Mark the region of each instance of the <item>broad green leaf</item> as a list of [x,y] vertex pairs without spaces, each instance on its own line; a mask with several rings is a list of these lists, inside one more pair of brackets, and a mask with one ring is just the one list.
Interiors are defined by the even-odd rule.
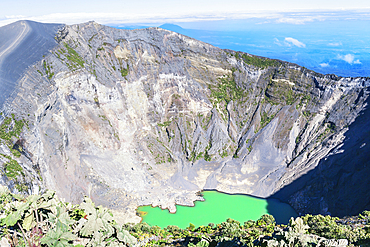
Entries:
[[54,197],[55,193],[55,191],[49,190],[48,190],[42,195],[42,199],[43,198],[47,201],[52,198]]
[[97,246],[101,247],[106,246],[106,243],[102,241],[104,240],[103,235],[101,232],[97,232],[93,235],[92,239],[87,246]]
[[85,213],[88,214],[96,214],[96,211],[95,206],[91,199],[87,197],[85,197],[85,199],[83,203],[81,203],[81,208],[84,209]]
[[106,208],[99,207],[98,213],[98,217],[101,219],[103,226],[105,230],[105,234],[103,234],[107,237],[109,237],[114,233],[114,229],[111,223],[114,220],[113,217],[109,211],[110,210],[104,209]]
[[77,225],[74,229],[75,234],[76,233],[81,231],[81,230],[84,226],[87,221],[86,219],[82,218],[81,219],[77,221]]
[[48,231],[46,235],[41,239],[41,243],[45,244],[49,246],[72,246],[67,242],[74,240],[77,236],[69,232],[68,226],[63,224],[58,221],[55,228],[52,229]]
[[57,216],[53,215],[55,214],[49,213],[48,214],[48,219],[51,223],[56,224],[57,222]]
[[28,210],[30,207],[29,208],[29,203],[25,202],[23,204],[23,202],[19,204],[16,208],[18,212],[22,215],[23,215],[24,211]]
[[205,240],[202,240],[196,244],[196,247],[208,247],[209,246],[209,242]]
[[15,212],[14,212],[10,214],[6,217],[5,217],[3,221],[5,225],[6,224],[9,228],[9,226],[14,226],[18,221],[19,220],[21,219],[21,216],[19,212],[17,211]]
[[41,239],[41,243],[44,244],[45,244],[49,246],[55,246],[59,239],[59,235],[56,230],[57,229],[52,229],[50,230],[49,230],[45,236]]
[[105,237],[109,237],[113,235],[114,233],[114,229],[110,223],[106,221],[103,221],[103,226],[105,230],[105,235],[104,233]]
[[69,225],[73,224],[75,221],[70,218],[68,213],[64,207],[56,206],[56,214],[50,213],[48,215],[49,221],[55,224],[59,221],[63,224],[68,226]]
[[44,244],[45,244],[50,247],[51,246],[55,246],[58,241],[58,240],[51,236],[50,237],[52,230],[51,230],[46,234],[48,235],[46,235],[41,239],[41,243]]
[[9,189],[5,186],[1,185],[0,186],[0,196],[6,195],[10,193]]
[[117,236],[118,240],[126,244],[129,244],[130,246],[136,244],[137,242],[136,238],[131,235],[128,231],[122,228],[123,227],[119,225],[115,225],[115,227],[117,231]]
[[24,199],[24,196],[20,194],[12,194],[13,197],[19,201]]
[[103,223],[101,219],[97,219],[95,216],[95,218],[91,215],[87,217],[87,221],[83,227],[80,232],[82,236],[90,236],[97,232],[103,227]]
[[40,209],[48,209],[52,211],[52,212],[56,212],[57,201],[55,199],[51,199],[47,201],[42,202],[39,206],[38,204],[38,208]]
[[37,200],[41,197],[38,195],[30,195],[29,197],[28,195],[26,202],[30,204],[32,204],[36,202],[37,202]]
[[55,213],[54,210],[52,213],[48,213],[48,218],[51,223],[55,224],[57,223],[57,219],[60,214],[60,208],[61,207],[57,206],[56,207]]
[[66,212],[65,212],[61,214],[58,219],[60,222],[66,225],[71,225],[75,223],[75,221],[70,218],[68,213]]
[[76,239],[76,235],[72,234],[74,233],[68,232],[63,232],[61,236],[60,237],[61,240],[67,241],[71,241]]
[[94,204],[90,198],[85,198],[84,202],[81,204],[81,208],[84,210],[87,215],[87,221],[84,225],[80,231],[81,236],[91,236],[91,235],[95,236],[98,232],[102,233],[104,238],[108,238],[114,233],[114,229],[111,224],[113,218],[110,212],[106,209],[100,206],[96,209]]
[[35,225],[35,221],[33,212],[27,214],[26,215],[23,221],[22,227],[27,231],[28,231]]
[[292,216],[289,222],[290,230],[296,233],[302,233],[300,234],[306,233],[309,228],[309,226],[304,224],[303,220],[299,217],[298,216],[295,220]]

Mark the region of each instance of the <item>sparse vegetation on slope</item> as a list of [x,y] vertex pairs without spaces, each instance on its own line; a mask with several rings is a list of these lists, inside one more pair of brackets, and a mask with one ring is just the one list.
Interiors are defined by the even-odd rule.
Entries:
[[220,103],[223,101],[225,101],[227,105],[231,100],[235,100],[240,101],[242,98],[247,96],[243,89],[237,85],[234,78],[225,75],[224,77],[219,78],[219,82],[216,86],[210,85],[209,84],[209,88],[211,91],[211,98],[214,104]]
[[77,52],[73,49],[66,43],[64,45],[66,48],[68,52],[67,56],[66,54],[67,59],[71,62],[74,67],[78,65],[81,67],[85,66],[84,65],[84,61],[83,60]]
[[128,63],[126,68],[121,68],[121,75],[122,77],[126,77],[128,75],[129,71],[129,66]]
[[[47,64],[47,63],[44,59],[43,64],[44,70],[46,74],[48,79],[50,80],[54,75],[54,72],[51,71],[53,67],[51,65]],[[43,73],[39,72],[41,75],[42,77],[42,74]]]
[[[236,52],[234,56],[238,59],[241,59],[246,63],[253,66],[264,69],[270,66],[277,66],[281,63],[277,60],[275,60],[263,57],[260,57],[244,53],[240,54],[239,52]],[[232,55],[234,54],[229,53]]]
[[271,59],[267,58],[260,57],[244,54],[242,56],[243,61],[248,64],[252,65],[256,67],[263,68],[263,69],[268,67],[271,66],[278,66],[279,64],[280,63],[276,60]]
[[[65,63],[70,70],[75,70],[81,68],[85,67],[84,66],[85,61],[82,58],[71,46],[66,43],[64,43],[64,45],[65,49],[62,48],[58,50],[55,54],[58,58],[59,59],[65,62]],[[49,80],[51,78],[50,76]]]
[[26,191],[27,187],[24,183],[25,174],[22,167],[18,163],[15,159],[20,157],[23,150],[21,146],[18,141],[24,126],[28,127],[27,123],[23,120],[17,120],[14,114],[12,114],[11,117],[5,117],[0,127],[0,143],[5,144],[8,148],[12,155],[0,154],[0,158],[3,163],[0,167],[0,171],[6,178],[15,182],[15,186],[18,191]]

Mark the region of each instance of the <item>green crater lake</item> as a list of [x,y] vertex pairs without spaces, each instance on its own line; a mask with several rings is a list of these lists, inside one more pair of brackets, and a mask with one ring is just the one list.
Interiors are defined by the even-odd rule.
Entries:
[[196,201],[194,207],[176,205],[177,210],[175,214],[169,213],[168,209],[163,210],[159,207],[141,206],[137,209],[142,218],[142,222],[146,222],[150,225],[157,225],[163,228],[169,225],[175,225],[181,228],[187,228],[190,222],[197,227],[201,225],[208,225],[208,223],[212,223],[217,224],[226,221],[227,218],[231,218],[239,221],[242,225],[245,221],[258,219],[264,214],[269,214],[273,215],[278,223],[283,224],[288,224],[290,217],[297,217],[296,213],[290,205],[281,202],[275,199],[262,199],[246,195],[237,194],[235,195],[228,194],[215,191],[204,191],[202,194],[205,201]]

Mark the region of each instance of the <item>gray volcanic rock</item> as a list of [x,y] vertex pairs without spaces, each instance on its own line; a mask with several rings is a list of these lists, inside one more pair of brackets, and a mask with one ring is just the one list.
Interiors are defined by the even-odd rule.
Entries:
[[[348,130],[344,134],[344,138],[325,158],[320,160],[316,168],[287,185],[277,192],[273,196],[284,200],[288,202],[301,213],[317,213],[325,214],[330,213],[337,216],[343,216],[356,214],[370,208],[369,196],[370,180],[369,181],[370,167],[369,161],[370,147],[368,144],[370,135],[370,118],[369,97],[366,101],[367,108],[359,114],[357,120],[348,126]],[[327,142],[333,141],[330,137]]]
[[[258,57],[244,53],[220,49],[182,35],[159,28],[136,30],[118,30],[91,22],[83,24],[61,27],[55,38],[58,42],[43,59],[31,64],[20,79],[12,82],[16,86],[13,97],[7,99],[4,109],[5,116],[1,129],[6,134],[16,128],[17,120],[26,123],[22,133],[6,139],[8,135],[0,134],[4,138],[3,152],[10,157],[3,161],[3,172],[9,170],[10,159],[15,160],[32,175],[20,175],[15,178],[3,177],[3,183],[12,182],[14,192],[26,184],[29,194],[48,187],[69,201],[78,202],[87,194],[97,203],[125,213],[127,221],[138,220],[135,215],[135,206],[153,204],[175,211],[175,204],[192,205],[194,200],[202,200],[196,192],[203,189],[214,189],[231,193],[245,193],[261,197],[276,196],[290,202],[299,212],[304,211],[295,199],[299,193],[305,193],[305,198],[313,197],[307,190],[311,183],[320,183],[312,178],[293,190],[283,189],[297,181],[333,155],[367,104],[370,80],[366,78],[342,78],[331,75],[322,75],[290,63]],[[326,204],[326,212],[335,212],[333,204]],[[328,199],[320,190],[327,185],[323,183],[316,192]],[[14,156],[14,149],[21,151],[20,157]],[[33,182],[25,182],[29,176]],[[279,195],[279,190],[288,192]]]
[[0,105],[2,105],[6,99],[10,96],[14,89],[18,80],[24,73],[27,68],[34,63],[42,59],[42,56],[47,54],[49,50],[55,47],[57,43],[54,39],[56,33],[59,28],[63,26],[59,24],[43,24],[30,21],[19,21],[0,28]]

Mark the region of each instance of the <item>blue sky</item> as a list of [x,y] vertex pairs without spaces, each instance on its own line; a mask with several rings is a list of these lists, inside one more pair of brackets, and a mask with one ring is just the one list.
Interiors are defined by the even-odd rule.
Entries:
[[13,22],[20,19],[28,19],[43,22],[53,22],[71,24],[79,23],[94,20],[102,24],[137,23],[149,24],[222,20],[229,19],[227,20],[258,18],[262,18],[279,22],[287,22],[299,24],[317,19],[324,19],[334,17],[327,13],[335,11],[339,15],[345,14],[345,12],[349,10],[358,12],[354,18],[369,18],[370,6],[370,1],[366,0],[312,0],[308,1],[286,0],[199,0],[176,1],[172,0],[115,0],[111,1],[93,0],[84,1],[68,0],[1,0],[0,17],[0,26]]

